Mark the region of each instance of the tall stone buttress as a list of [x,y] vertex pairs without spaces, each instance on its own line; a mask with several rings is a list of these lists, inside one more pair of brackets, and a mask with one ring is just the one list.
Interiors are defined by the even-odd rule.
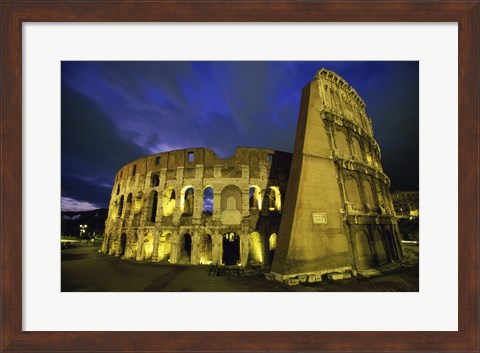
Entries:
[[275,279],[283,281],[295,278],[313,280],[319,280],[321,275],[334,272],[359,272],[401,260],[403,255],[389,188],[390,184],[389,178],[384,174],[380,162],[380,149],[373,137],[372,122],[365,112],[365,103],[348,83],[332,71],[321,69],[310,83],[303,89],[299,114],[293,158],[287,191],[272,268]]

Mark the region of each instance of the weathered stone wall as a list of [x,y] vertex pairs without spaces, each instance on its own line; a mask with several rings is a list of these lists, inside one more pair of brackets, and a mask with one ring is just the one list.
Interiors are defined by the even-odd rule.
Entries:
[[277,280],[287,280],[300,277],[307,278],[309,274],[314,278],[329,272],[360,271],[399,260],[403,257],[392,200],[389,190],[390,180],[383,172],[380,162],[380,149],[373,137],[372,122],[365,112],[365,104],[353,88],[335,73],[322,69],[303,90],[291,173],[272,271]]
[[[211,263],[248,265],[252,264],[265,265],[272,261],[291,164],[291,154],[272,150],[240,147],[232,158],[222,159],[209,149],[196,148],[159,153],[136,160],[126,165],[117,173],[112,191],[102,251],[109,254],[138,260],[167,261],[174,263],[207,264]],[[213,193],[213,212],[207,212],[204,207],[204,191]]]

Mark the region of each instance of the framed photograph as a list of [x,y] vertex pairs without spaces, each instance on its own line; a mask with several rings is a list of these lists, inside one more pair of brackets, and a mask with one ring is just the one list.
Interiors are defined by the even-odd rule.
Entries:
[[[61,108],[62,292],[143,292],[287,292],[291,291],[348,292],[418,292],[418,234],[419,214],[418,191],[419,177],[419,61],[250,61],[61,61]],[[311,98],[326,95],[320,104],[328,130],[308,131],[316,139],[323,135],[326,166],[312,166],[295,175],[293,163],[302,159],[292,154],[294,145],[302,143],[301,137],[295,137],[299,107],[307,81],[313,89],[323,88]],[[292,247],[284,255],[275,250],[287,248],[291,238],[284,234],[299,234],[318,259],[307,253],[296,258]],[[313,170],[314,176],[335,165],[341,170],[340,179],[331,174],[309,186],[299,176]],[[283,220],[289,213],[306,220],[304,228],[280,232]],[[348,227],[355,238],[355,256],[348,256]],[[372,120],[353,104],[362,96],[365,100]],[[300,262],[308,255],[310,260],[293,270],[285,268],[287,262]],[[288,194],[295,183],[301,183],[305,195]],[[342,84],[335,95],[324,87],[337,87],[336,79]],[[309,195],[323,195],[320,199],[307,203]],[[330,135],[335,141],[335,151],[327,144]],[[40,246],[29,243],[27,248],[37,252]],[[348,201],[343,198],[338,186],[347,191]],[[317,110],[312,109],[311,119],[319,118]],[[334,268],[327,258],[338,258]],[[337,235],[329,240],[321,236],[332,233]],[[337,251],[320,251],[336,245]],[[301,209],[296,206],[295,199],[303,201]],[[372,252],[368,239],[375,244]]]
[[[2,2],[1,120],[2,350],[6,352],[55,351],[190,351],[467,351],[478,352],[478,235],[479,159],[478,150],[479,44],[478,35],[479,1],[405,2],[208,2],[128,1],[108,2],[86,1],[7,1]],[[146,63],[163,63],[164,68],[141,73],[158,80],[181,71],[186,81],[212,80],[213,63],[224,63],[226,70],[215,74],[247,79],[244,64],[253,65],[256,73],[265,72],[267,66],[282,67],[274,73],[300,78],[305,63],[323,61],[342,71],[341,62],[374,62],[367,70],[379,70],[395,63],[412,63],[417,81],[406,84],[406,70],[389,89],[393,95],[412,94],[419,98],[419,126],[410,130],[408,119],[395,121],[395,115],[409,114],[409,109],[395,108],[390,119],[390,129],[419,133],[421,259],[416,288],[404,283],[409,293],[271,293],[208,293],[198,290],[184,294],[180,288],[160,293],[96,290],[61,279],[58,245],[60,204],[66,172],[71,186],[87,166],[76,154],[67,155],[63,139],[67,138],[71,150],[86,138],[103,150],[116,147],[107,126],[91,130],[101,119],[98,112],[85,97],[105,97],[120,125],[122,112],[130,108],[114,98],[110,78],[130,73],[132,64],[143,68]],[[269,212],[272,220],[284,205],[279,186],[255,189],[236,198],[234,191],[226,196],[220,221],[230,225],[239,223],[236,232],[206,234],[165,232],[158,239],[146,232],[137,237],[114,232],[116,219],[135,222],[135,208],[147,207],[150,223],[158,217],[183,217],[184,231],[195,214],[207,224],[210,216],[219,210],[213,189],[204,211],[192,186],[177,190],[179,195],[155,200],[156,186],[166,196],[169,167],[164,166],[164,154],[145,159],[145,167],[138,163],[119,168],[109,206],[113,210],[106,223],[112,236],[103,241],[102,252],[139,261],[148,260],[207,265],[218,263],[239,267],[273,260],[275,237],[248,231],[246,223],[236,222],[243,203],[252,211],[262,200],[269,205],[256,212]],[[373,166],[378,155],[365,150],[369,120],[340,104],[331,106],[331,112],[340,109],[363,129],[351,127],[342,151],[343,126],[352,124],[332,114],[321,115],[335,148],[332,159],[347,160],[341,153],[352,152],[346,171],[358,157]],[[149,197],[139,197],[128,189],[139,169],[148,169]],[[319,209],[305,215],[307,221],[320,229],[336,221],[330,210]],[[273,279],[296,286],[297,282],[321,280],[307,271],[290,275],[272,272]],[[375,229],[388,230],[383,217],[376,222],[386,228],[359,226],[354,247],[361,247],[361,235],[375,239]],[[386,261],[397,253],[391,240],[383,253],[373,249],[372,261]],[[186,148],[182,156],[189,163],[204,157],[205,149]],[[339,84],[344,79],[318,67],[316,79]],[[156,89],[141,91],[152,99],[173,100],[172,85],[159,97]],[[259,86],[263,76],[258,74],[259,90],[281,86],[280,77],[267,76],[268,85]],[[181,173],[208,173],[197,168],[172,169],[171,181]],[[267,151],[262,161],[282,167],[278,155]],[[123,129],[134,146],[141,146],[134,129]],[[360,269],[370,261],[358,252],[353,255]],[[78,121],[78,111],[88,112],[92,125]],[[342,176],[346,196],[352,193],[347,174]],[[130,89],[136,80],[126,80],[114,89]],[[355,213],[355,202],[346,202],[346,217]],[[374,201],[365,203],[367,212],[375,204],[382,214],[382,204]],[[210,133],[192,121],[188,125],[205,135]],[[272,136],[265,148],[280,149]],[[95,83],[94,78],[102,77],[109,89]],[[341,272],[356,275],[356,268],[343,268]],[[382,190],[371,187],[373,195],[383,194]],[[226,93],[225,79],[217,81]],[[356,77],[359,83],[368,81],[368,77]],[[357,215],[350,222],[363,224]],[[172,135],[167,123],[161,129]],[[62,198],[71,205],[79,200]],[[403,159],[413,152],[405,148]],[[360,167],[367,176],[370,167]],[[196,72],[184,69],[196,65]],[[330,102],[318,102],[324,109]],[[364,191],[363,202],[370,196]],[[194,115],[193,109],[182,113]],[[80,235],[87,233],[84,224]]]

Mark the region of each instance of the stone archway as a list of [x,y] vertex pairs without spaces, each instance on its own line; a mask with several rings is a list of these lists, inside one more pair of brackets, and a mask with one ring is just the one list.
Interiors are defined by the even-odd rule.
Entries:
[[126,233],[122,233],[121,237],[120,238],[118,254],[119,257],[123,256],[125,254],[126,248],[127,237]]
[[357,231],[355,235],[356,246],[357,264],[357,269],[366,269],[372,267],[372,255],[369,243],[367,234],[363,231]]
[[191,264],[192,246],[192,236],[188,233],[186,233],[181,237],[180,242],[180,256],[179,263],[187,264]]
[[236,233],[231,232],[223,234],[222,247],[223,250],[222,255],[222,263],[225,265],[237,265],[240,261],[240,236]]
[[250,187],[249,192],[249,205],[250,209],[258,210],[262,207],[260,207],[261,201],[261,195],[260,197],[261,190],[259,186],[255,185],[254,185]]
[[160,237],[159,242],[158,253],[157,257],[159,262],[160,261],[166,261],[170,262],[171,252],[172,244],[171,246],[172,234],[169,232],[164,232]]
[[212,263],[213,255],[213,242],[212,237],[210,234],[206,234],[201,237],[201,240],[199,252],[199,263],[203,265],[204,264],[210,264]]
[[208,186],[204,188],[203,193],[202,213],[207,214],[213,214],[214,205],[213,200],[213,196],[214,192],[213,187],[209,186]]
[[272,186],[266,189],[262,208],[271,212],[280,212],[282,207],[281,202],[281,195],[279,187],[275,186]]
[[117,217],[120,218],[122,217],[123,207],[124,201],[124,197],[123,194],[120,198],[119,203],[118,201],[117,213]]
[[147,213],[148,221],[152,222],[156,222],[156,217],[158,201],[158,192],[154,190],[153,189],[150,193],[149,198],[149,202],[147,210]]
[[180,206],[180,210],[182,215],[189,216],[193,215],[194,211],[194,204],[195,192],[193,186],[189,185],[182,187],[181,193]]
[[143,252],[144,256],[143,259],[145,260],[149,260],[152,258],[153,252],[154,242],[154,238],[152,234],[148,234],[143,240]]
[[163,216],[165,217],[169,217],[173,215],[176,205],[176,200],[175,191],[172,187],[168,187],[164,190],[163,194],[162,205]]
[[374,234],[374,238],[376,253],[377,253],[378,265],[383,265],[387,263],[388,261],[387,254],[386,256],[385,248],[383,243],[381,234],[379,230],[375,230]]

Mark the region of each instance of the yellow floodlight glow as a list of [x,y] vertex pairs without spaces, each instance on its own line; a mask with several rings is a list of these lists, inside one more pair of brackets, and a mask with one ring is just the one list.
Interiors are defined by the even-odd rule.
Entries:
[[257,232],[252,232],[250,238],[250,257],[253,263],[263,263],[263,247],[261,235]]

